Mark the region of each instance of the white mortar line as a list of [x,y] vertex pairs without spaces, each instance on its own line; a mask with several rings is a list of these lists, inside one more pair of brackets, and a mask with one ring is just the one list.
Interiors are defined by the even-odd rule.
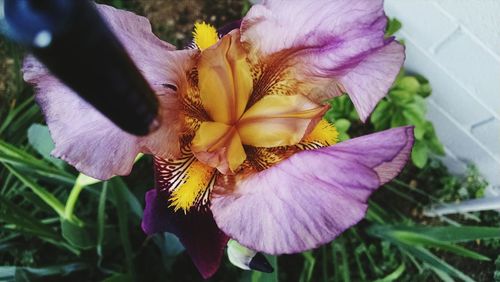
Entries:
[[460,30],[461,30],[466,34],[474,41],[478,44],[482,46],[483,48],[484,49],[498,61],[500,62],[500,55],[497,54],[487,45],[472,32],[455,17],[448,12],[444,7],[439,4],[439,1],[434,0],[433,3],[440,11],[450,19],[460,25]]
[[475,141],[476,145],[477,145],[482,149],[485,151],[500,165],[500,158],[497,156],[492,152],[484,145],[473,135],[472,135],[470,131],[466,130],[462,127],[460,123],[459,123],[446,111],[440,106],[431,98],[428,99],[429,104],[431,104],[435,107],[447,118],[460,130],[464,133],[470,138]]
[[447,75],[458,85],[468,93],[471,97],[488,111],[491,115],[500,120],[500,114],[496,113],[491,107],[494,105],[488,105],[475,95],[471,93],[474,92],[470,89],[459,79],[444,66],[436,60],[434,60],[432,55],[430,55],[428,51],[420,46],[420,45],[416,43],[417,41],[412,38],[413,37],[403,30],[399,32],[404,40],[412,42],[415,47],[424,54],[438,67]]

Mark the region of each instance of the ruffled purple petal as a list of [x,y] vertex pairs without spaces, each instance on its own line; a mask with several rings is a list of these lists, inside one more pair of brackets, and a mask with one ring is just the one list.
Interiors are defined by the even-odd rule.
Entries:
[[360,221],[365,215],[368,197],[379,187],[396,176],[401,171],[409,157],[413,143],[413,127],[402,127],[346,141],[336,145],[315,150],[299,152],[278,165],[238,181],[234,193],[213,197],[211,208],[218,226],[232,238],[251,249],[271,254],[296,253],[317,247],[332,240],[348,228]]
[[253,6],[243,20],[241,28],[242,40],[248,42],[253,50],[263,56],[286,50],[293,50],[293,59],[305,82],[312,82],[316,86],[323,85],[324,90],[313,93],[316,99],[321,100],[342,94],[344,90],[350,95],[362,120],[366,120],[378,101],[387,93],[401,67],[404,60],[404,48],[392,39],[384,39],[386,19],[383,9],[383,0],[268,0],[259,5]]
[[217,227],[213,218],[211,211],[191,211],[186,214],[182,212],[175,212],[170,208],[168,208],[168,200],[160,194],[156,188],[147,192],[146,197],[146,204],[142,224],[142,228],[146,234],[151,234],[163,232],[170,232],[176,235],[185,247],[197,268],[205,279],[209,278],[218,270],[225,247],[229,238]]
[[56,157],[62,158],[83,173],[98,179],[107,179],[115,175],[125,175],[129,173],[136,155],[140,152],[152,153],[165,158],[170,157],[178,151],[178,138],[179,118],[178,111],[179,107],[175,90],[182,88],[185,83],[185,70],[191,67],[191,51],[171,51],[173,46],[158,39],[151,31],[151,27],[147,19],[128,12],[119,10],[103,5],[98,5],[99,10],[121,41],[137,65],[159,96],[161,116],[164,126],[148,137],[141,138],[125,133],[49,73],[47,69],[33,57],[29,57],[25,60],[23,68],[24,79],[36,87],[36,99],[44,114],[56,147],[52,153]]

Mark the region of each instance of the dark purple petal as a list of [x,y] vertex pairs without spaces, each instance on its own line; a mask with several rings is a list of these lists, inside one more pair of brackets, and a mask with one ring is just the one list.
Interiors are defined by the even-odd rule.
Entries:
[[299,152],[288,159],[268,169],[237,181],[235,190],[232,194],[213,196],[211,208],[218,226],[232,238],[250,249],[271,254],[295,253],[311,249],[331,241],[345,230],[360,221],[365,215],[368,197],[379,187],[396,176],[402,169],[408,160],[413,143],[413,127],[403,127],[349,140],[336,145],[315,150]]
[[165,232],[170,232],[176,235],[185,247],[197,268],[205,279],[211,277],[218,269],[229,237],[224,234],[216,225],[211,211],[191,211],[185,214],[181,211],[175,212],[170,208],[167,198],[161,195],[156,188],[147,192],[146,197],[146,204],[142,224],[142,228],[146,234],[151,234]]

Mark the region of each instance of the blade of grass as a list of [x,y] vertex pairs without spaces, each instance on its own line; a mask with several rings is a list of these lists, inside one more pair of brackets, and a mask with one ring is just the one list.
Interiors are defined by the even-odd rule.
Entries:
[[302,254],[304,258],[304,263],[302,271],[299,280],[301,282],[310,282],[312,278],[313,273],[316,262],[316,260],[312,252],[308,251],[303,253]]
[[83,270],[88,268],[88,266],[84,264],[80,263],[71,263],[69,264],[59,265],[44,267],[36,268],[28,267],[6,266],[0,266],[0,281],[29,281],[38,280],[44,278],[48,279],[48,276],[53,276],[58,275],[62,276],[67,275],[74,272]]
[[33,173],[51,180],[58,180],[64,183],[69,184],[73,184],[75,180],[74,176],[60,169],[54,168],[46,162],[37,158],[21,149],[18,148],[4,141],[0,140],[0,162],[14,166],[29,172]]
[[[341,237],[332,242],[332,249],[334,260],[334,265],[337,273],[335,281],[339,281],[350,282],[351,278],[348,260],[347,253],[344,242],[344,239]],[[337,258],[337,253],[340,257],[340,262]]]
[[[422,232],[417,232],[408,228],[402,228],[391,226],[373,226],[368,229],[368,233],[388,240],[392,242],[401,243],[411,246],[419,246],[432,247],[451,252],[464,257],[467,257],[478,260],[489,261],[489,258],[478,253],[454,244],[448,241],[442,241],[437,238],[429,236]],[[458,233],[461,227],[455,227],[455,229]]]
[[434,239],[447,242],[465,242],[488,239],[500,239],[500,228],[496,227],[470,226],[458,226],[460,227],[452,226],[426,227],[421,226],[415,227],[406,227],[402,226],[397,228],[400,230],[407,231],[427,236]]
[[38,196],[49,206],[60,216],[63,217],[64,215],[64,207],[62,203],[52,194],[32,180],[24,176],[18,171],[11,166],[6,164],[3,165],[25,185],[29,188]]
[[6,130],[12,123],[21,112],[25,110],[31,105],[33,105],[34,101],[34,96],[31,96],[28,98],[16,107],[10,110],[0,126],[0,136],[4,135],[3,134]]
[[399,279],[406,269],[406,267],[404,263],[402,263],[398,268],[391,273],[385,277],[380,279],[375,280],[374,282],[389,282],[396,281]]
[[99,199],[97,219],[97,242],[96,251],[98,256],[98,260],[97,265],[101,267],[104,256],[103,252],[105,231],[105,213],[107,193],[108,187],[108,183],[104,182],[102,186],[102,190]]
[[327,245],[325,245],[321,247],[321,260],[322,266],[321,264],[322,272],[322,276],[323,282],[328,282],[328,260],[327,249]]
[[13,230],[20,233],[37,237],[58,247],[63,248],[77,255],[80,253],[80,252],[65,242],[62,237],[51,228],[43,223],[43,221],[37,219],[23,209],[13,204],[9,201],[0,197],[0,220],[7,223],[2,226],[4,229]]
[[436,270],[440,271],[467,282],[473,282],[473,279],[457,269],[450,265],[433,254],[428,250],[426,248],[422,247],[407,246],[402,244],[398,244],[399,247],[405,251],[413,255],[423,261],[429,266],[436,272]]
[[489,258],[478,253],[459,246],[450,243],[437,240],[427,236],[415,233],[404,231],[393,231],[392,236],[397,240],[406,244],[411,245],[418,245],[430,247],[434,247],[439,249],[451,252],[464,257],[468,257],[473,259],[485,261],[490,261]]
[[125,190],[128,188],[121,178],[116,177],[109,181],[110,189],[112,192],[116,202],[116,207],[118,215],[118,222],[120,238],[121,240],[125,255],[125,260],[127,269],[127,273],[133,278],[135,278],[135,272],[133,262],[133,254],[128,231],[128,224],[129,208],[126,201],[126,194]]

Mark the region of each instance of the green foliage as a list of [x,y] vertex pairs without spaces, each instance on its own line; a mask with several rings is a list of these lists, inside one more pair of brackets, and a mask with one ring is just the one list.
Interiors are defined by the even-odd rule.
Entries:
[[[437,136],[433,124],[426,117],[426,104],[425,99],[431,95],[431,88],[428,80],[419,75],[409,75],[402,71],[398,76],[393,86],[386,97],[381,100],[372,113],[369,121],[374,130],[380,131],[395,127],[410,125],[414,125],[415,143],[412,152],[411,158],[414,165],[419,168],[425,167],[431,155],[444,155],[444,148]],[[349,131],[354,123],[359,130],[359,118],[353,105],[346,94],[330,100],[331,109],[326,113],[325,118],[332,123],[336,125],[340,135],[340,141],[344,141],[350,137]],[[362,133],[369,133],[369,130],[361,129]]]
[[388,20],[386,28],[386,34],[385,32],[386,37],[388,37],[393,36],[396,32],[400,30],[402,26],[401,22],[398,19],[394,18],[393,18]]
[[427,164],[429,157],[432,153],[440,155],[444,155],[444,148],[436,135],[434,127],[431,122],[426,119],[426,107],[425,100],[431,93],[431,88],[427,79],[420,76],[413,76],[407,75],[402,72],[396,80],[388,95],[376,107],[371,116],[370,120],[374,127],[377,131],[400,126],[411,125],[415,126],[415,142],[411,158],[416,167],[422,168]]
[[496,258],[495,264],[494,281],[496,282],[500,281],[500,255]]

